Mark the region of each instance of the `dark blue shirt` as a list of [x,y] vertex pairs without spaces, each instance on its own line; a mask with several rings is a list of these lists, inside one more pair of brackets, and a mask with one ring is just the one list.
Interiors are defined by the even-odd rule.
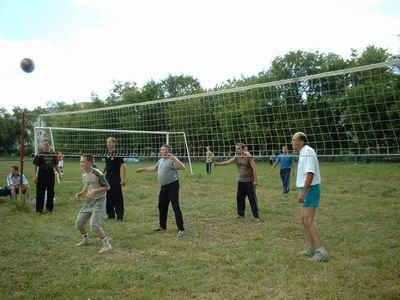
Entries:
[[288,154],[289,155],[280,154],[279,156],[278,154],[277,161],[279,161],[281,164],[281,169],[291,169],[292,162],[293,158],[292,155]]

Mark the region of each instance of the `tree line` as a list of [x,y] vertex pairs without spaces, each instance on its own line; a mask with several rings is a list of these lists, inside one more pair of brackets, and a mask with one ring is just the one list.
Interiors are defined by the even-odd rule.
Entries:
[[[319,124],[320,136],[330,135],[330,139],[338,142],[349,138],[352,133],[348,128],[356,126],[355,131],[371,131],[375,140],[388,142],[387,136],[377,137],[371,128],[365,128],[362,120],[352,120],[352,118],[374,118],[382,121],[383,126],[392,126],[393,136],[389,143],[399,144],[400,129],[392,124],[389,120],[399,120],[400,99],[381,99],[377,101],[376,97],[387,97],[387,95],[400,95],[400,81],[398,72],[388,72],[385,79],[388,83],[387,88],[395,90],[385,94],[371,90],[371,82],[357,82],[357,85],[348,82],[343,84],[342,91],[349,97],[366,102],[365,105],[346,106],[337,99],[331,99],[336,95],[329,95],[330,90],[337,93],[338,87],[329,87],[330,82],[321,83],[321,81],[304,86],[294,84],[283,87],[279,86],[270,92],[278,95],[268,107],[262,106],[256,97],[245,97],[239,108],[220,103],[215,99],[195,99],[190,105],[192,110],[194,105],[199,110],[210,110],[207,120],[198,120],[195,125],[191,119],[174,121],[173,105],[163,112],[169,131],[185,129],[186,134],[194,136],[202,132],[210,137],[202,137],[202,140],[210,140],[217,135],[233,141],[246,137],[246,143],[258,144],[254,141],[267,134],[276,143],[282,133],[274,137],[274,123],[282,122],[275,110],[284,105],[289,105],[314,112],[323,111],[326,124]],[[114,81],[108,96],[101,100],[96,93],[92,93],[90,102],[67,104],[62,101],[50,101],[45,108],[39,107],[32,110],[16,107],[10,113],[4,108],[0,108],[0,155],[18,154],[20,129],[19,118],[21,112],[26,112],[26,147],[28,156],[33,150],[33,126],[39,114],[57,112],[72,111],[151,101],[251,85],[316,74],[387,61],[399,57],[390,53],[385,49],[374,46],[369,46],[359,54],[355,50],[351,51],[350,59],[346,59],[334,53],[321,53],[317,51],[291,51],[284,55],[276,57],[268,68],[255,75],[231,79],[208,90],[202,87],[199,80],[190,75],[168,75],[165,79],[158,81],[151,80],[141,87],[132,81],[125,82]],[[252,110],[268,110],[267,115],[275,119],[270,121],[270,125],[250,129],[243,126],[233,131],[235,136],[227,130],[239,124],[229,124],[238,114],[243,120],[243,125],[246,125],[246,112],[250,106]],[[133,130],[166,130],[165,125],[158,125],[165,128],[151,128],[152,120],[144,123],[142,119]],[[298,127],[298,110],[288,111],[288,128]],[[351,148],[353,145],[323,145],[329,148]],[[339,132],[328,124],[342,124],[343,130]],[[381,103],[380,107],[374,107],[372,112],[368,101]],[[330,109],[317,109],[328,104]],[[224,111],[218,109],[218,105],[224,105]],[[120,129],[125,127],[122,118]],[[293,106],[296,102],[302,106]],[[332,112],[326,117],[326,111]],[[200,148],[205,145],[193,145]],[[130,119],[128,125],[135,121]],[[256,115],[264,116],[265,112]],[[372,75],[369,80],[375,80]],[[382,130],[382,135],[387,131]],[[258,124],[264,124],[262,120]]]

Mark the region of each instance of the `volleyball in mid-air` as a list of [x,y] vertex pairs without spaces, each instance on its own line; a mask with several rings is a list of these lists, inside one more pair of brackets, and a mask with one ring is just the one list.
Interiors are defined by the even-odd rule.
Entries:
[[22,69],[24,72],[31,73],[34,69],[35,68],[34,63],[30,58],[23,58],[20,63],[20,65]]

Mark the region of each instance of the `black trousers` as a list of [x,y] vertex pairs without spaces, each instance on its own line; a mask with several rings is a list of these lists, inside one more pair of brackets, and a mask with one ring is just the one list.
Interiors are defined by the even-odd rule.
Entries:
[[43,212],[44,204],[44,199],[47,190],[47,196],[46,207],[47,211],[52,212],[54,205],[54,196],[55,176],[53,168],[47,169],[39,168],[37,179],[36,190],[36,212]]
[[159,214],[159,226],[165,229],[167,228],[167,220],[169,203],[171,202],[174,211],[176,224],[179,231],[184,231],[183,218],[179,203],[179,182],[178,180],[169,184],[161,186],[159,194],[159,200],[158,204]]
[[106,172],[106,179],[110,185],[110,189],[106,195],[106,212],[109,218],[113,218],[117,217],[118,220],[123,220],[124,214],[124,205],[122,189],[120,182],[121,182],[121,178],[119,173],[114,173],[110,172],[110,173]]
[[246,196],[248,197],[253,215],[255,218],[259,218],[259,213],[256,194],[255,188],[253,182],[242,182],[238,181],[237,192],[237,214],[240,216],[244,217],[246,204],[245,203]]

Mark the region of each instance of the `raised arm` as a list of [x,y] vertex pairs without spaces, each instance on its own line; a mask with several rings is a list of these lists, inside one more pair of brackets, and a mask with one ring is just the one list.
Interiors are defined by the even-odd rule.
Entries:
[[214,162],[213,165],[214,167],[219,166],[225,166],[235,163],[235,157],[232,157],[232,158],[226,161],[218,162]]
[[137,169],[136,170],[137,173],[146,172],[155,172],[156,170],[156,166],[152,166],[150,167],[139,168]]
[[173,160],[175,163],[178,170],[184,170],[185,168],[184,162],[183,164],[176,156],[175,156],[171,153],[170,152],[167,156],[167,158]]

